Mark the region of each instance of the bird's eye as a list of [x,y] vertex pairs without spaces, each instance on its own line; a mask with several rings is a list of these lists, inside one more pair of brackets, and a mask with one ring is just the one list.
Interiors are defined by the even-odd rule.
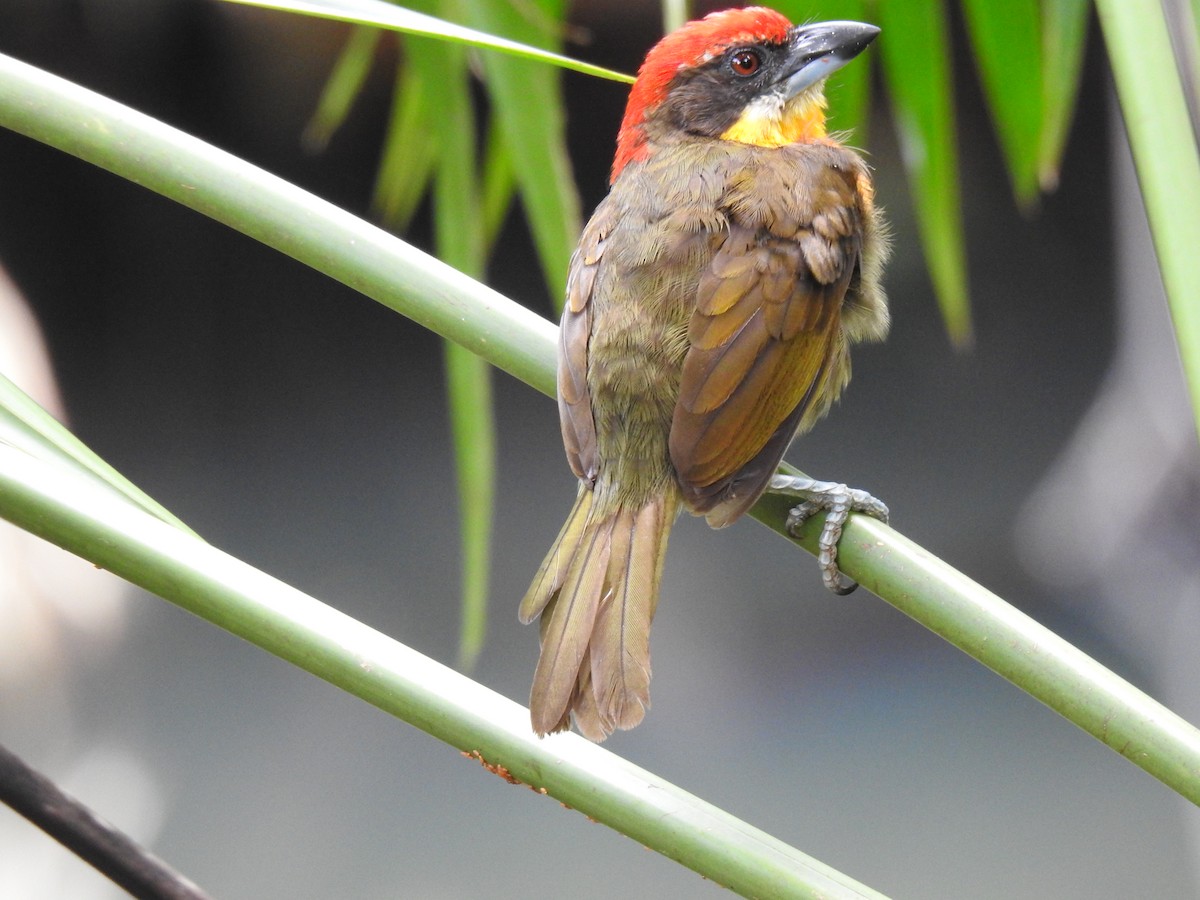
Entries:
[[762,63],[761,56],[753,49],[741,49],[733,52],[729,59],[729,64],[734,74],[743,77],[749,77],[757,73],[761,67]]

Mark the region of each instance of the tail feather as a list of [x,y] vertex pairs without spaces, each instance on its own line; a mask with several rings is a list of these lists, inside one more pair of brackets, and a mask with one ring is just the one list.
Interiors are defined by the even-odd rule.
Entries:
[[593,691],[601,717],[610,733],[614,728],[631,729],[641,722],[650,703],[649,686],[651,676],[649,634],[656,607],[669,529],[674,520],[674,502],[660,496],[636,511],[622,510],[615,528],[607,581],[614,588],[603,596],[592,633],[590,651]]
[[604,515],[595,514],[592,491],[585,487],[522,603],[519,615],[524,622],[541,613],[541,651],[530,699],[533,727],[540,735],[569,728],[571,713],[583,735],[601,741],[616,728],[629,729],[640,723],[649,704],[650,671],[649,633],[656,606],[668,535],[679,503],[674,494],[654,497],[638,508],[619,507]]
[[613,521],[609,519],[597,523],[589,520],[585,525],[560,588],[543,610],[542,647],[533,682],[531,708],[535,731],[545,734],[560,725],[564,712],[569,710],[605,584]]
[[541,613],[561,588],[568,568],[582,537],[583,530],[589,519],[594,492],[581,484],[574,506],[555,541],[543,561],[519,607],[518,618],[521,623],[528,624]]
[[612,729],[601,716],[592,684],[590,654],[590,649],[582,661],[575,690],[573,694],[570,707],[564,715],[563,731],[569,728],[572,712],[577,727],[581,734],[594,742],[601,742],[611,733]]
[[543,735],[561,723],[564,710],[569,710],[595,618],[605,584],[612,533],[612,518],[596,522],[589,516],[568,561],[562,585],[541,614],[541,654],[533,677],[532,708],[534,730]]

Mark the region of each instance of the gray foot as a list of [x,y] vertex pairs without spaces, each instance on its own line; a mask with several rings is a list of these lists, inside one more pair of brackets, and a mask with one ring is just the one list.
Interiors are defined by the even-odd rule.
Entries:
[[821,511],[828,511],[818,542],[818,561],[825,587],[841,596],[851,592],[858,586],[855,582],[842,574],[837,565],[837,547],[850,512],[861,512],[887,523],[889,514],[886,505],[865,491],[850,488],[843,484],[819,481],[805,477],[775,474],[767,487],[772,492],[801,498],[801,502],[790,511],[786,524],[789,533],[794,535],[808,518]]

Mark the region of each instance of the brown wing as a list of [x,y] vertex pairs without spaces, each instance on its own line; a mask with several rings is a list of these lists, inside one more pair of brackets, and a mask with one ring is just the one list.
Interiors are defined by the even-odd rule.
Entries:
[[595,215],[588,225],[570,264],[565,305],[560,325],[557,381],[561,431],[568,460],[576,475],[590,484],[595,482],[598,469],[596,433],[587,381],[588,359],[592,313],[590,303],[609,225],[609,216]]
[[[853,205],[836,204],[814,221],[781,229],[733,225],[699,282],[670,438],[670,452],[687,504],[695,513],[705,513],[715,528],[733,521],[758,498],[796,431],[808,426],[825,411],[848,377],[848,357],[840,323],[840,307],[857,264],[862,237]],[[778,237],[779,229],[795,237]]]

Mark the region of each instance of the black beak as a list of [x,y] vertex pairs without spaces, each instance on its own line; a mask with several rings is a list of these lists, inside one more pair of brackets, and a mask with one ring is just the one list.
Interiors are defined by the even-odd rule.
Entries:
[[788,74],[784,76],[785,94],[789,99],[824,79],[861,53],[880,32],[879,28],[869,24],[851,21],[832,21],[794,27],[791,32]]

